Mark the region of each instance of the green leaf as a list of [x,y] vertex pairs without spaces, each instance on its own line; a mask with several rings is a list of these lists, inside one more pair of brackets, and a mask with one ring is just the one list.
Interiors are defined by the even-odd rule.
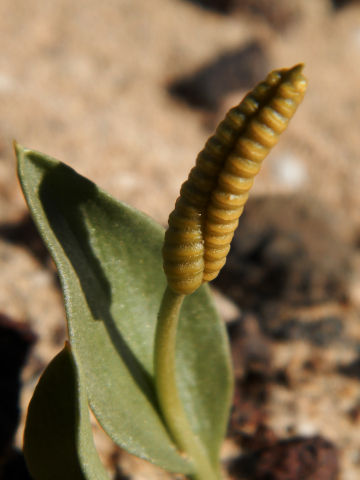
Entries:
[[176,348],[178,383],[180,396],[194,432],[199,436],[206,448],[215,470],[219,467],[220,449],[226,433],[233,391],[233,375],[228,346],[228,340],[224,325],[216,310],[209,287],[204,285],[184,300],[179,321]]
[[[191,473],[192,465],[178,453],[170,437],[158,408],[153,386],[153,348],[157,314],[166,284],[166,279],[162,269],[161,250],[164,232],[152,219],[133,208],[118,201],[64,164],[45,155],[16,146],[19,178],[32,215],[57,266],[63,288],[70,340],[82,363],[90,406],[99,422],[110,437],[127,451],[169,470],[181,473]],[[195,432],[201,438],[215,465],[218,461],[219,449],[225,433],[232,391],[232,378],[227,340],[224,327],[215,310],[208,288],[202,287],[185,300],[180,318],[177,346],[177,364],[180,395]]]
[[72,354],[70,344],[67,344],[61,352],[50,363],[40,379],[29,406],[24,438],[24,453],[30,473],[35,480],[110,480],[99,458],[94,445],[90,423],[88,402],[79,360]]

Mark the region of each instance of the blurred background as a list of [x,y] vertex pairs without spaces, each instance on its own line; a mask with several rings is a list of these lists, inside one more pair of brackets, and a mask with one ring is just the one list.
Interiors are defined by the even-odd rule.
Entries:
[[[271,70],[304,62],[310,89],[289,128],[264,163],[242,217],[226,267],[213,285],[221,314],[228,325],[234,360],[237,386],[228,436],[223,448],[224,475],[231,479],[266,480],[354,480],[360,476],[360,15],[360,2],[341,0],[139,0],[1,0],[0,5],[0,367],[0,479],[29,480],[20,452],[25,412],[42,369],[61,348],[66,337],[65,316],[57,276],[49,256],[30,219],[16,177],[12,140],[61,160],[117,197],[145,212],[165,226],[182,184],[204,143],[228,109]],[[112,479],[179,479],[130,456],[111,443],[92,418],[96,446]]]

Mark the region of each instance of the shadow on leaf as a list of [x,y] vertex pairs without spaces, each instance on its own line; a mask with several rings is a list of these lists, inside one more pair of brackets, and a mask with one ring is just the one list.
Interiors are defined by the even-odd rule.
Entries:
[[118,328],[111,313],[112,295],[111,286],[92,247],[88,226],[86,222],[86,204],[93,202],[98,193],[95,184],[83,177],[73,175],[73,182],[69,183],[69,167],[63,164],[59,164],[47,171],[42,180],[39,190],[39,197],[42,203],[49,224],[62,247],[78,278],[87,304],[94,320],[103,321],[114,348],[126,365],[131,375],[143,393],[158,411],[152,380],[150,376],[129,347]]

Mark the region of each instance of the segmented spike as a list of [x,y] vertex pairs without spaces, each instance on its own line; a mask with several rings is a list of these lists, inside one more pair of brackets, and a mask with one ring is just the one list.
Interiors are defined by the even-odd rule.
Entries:
[[307,80],[302,74],[302,64],[289,69],[275,70],[268,75],[265,81],[257,85],[244,99],[239,105],[231,109],[216,130],[214,135],[208,139],[203,150],[198,155],[195,167],[191,170],[188,180],[182,185],[179,198],[169,218],[169,227],[165,234],[165,240],[163,250],[164,268],[170,287],[179,294],[189,294],[196,290],[201,284],[215,278],[226,261],[226,256],[230,248],[230,244],[255,176],[260,170],[262,162],[272,147],[277,143],[280,134],[284,131],[302,100],[307,87]]

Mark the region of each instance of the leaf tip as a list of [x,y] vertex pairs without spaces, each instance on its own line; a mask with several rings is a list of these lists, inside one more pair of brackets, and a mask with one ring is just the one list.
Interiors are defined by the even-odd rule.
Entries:
[[18,159],[19,157],[25,149],[25,147],[24,147],[20,144],[14,139],[13,141],[13,145],[15,153]]

